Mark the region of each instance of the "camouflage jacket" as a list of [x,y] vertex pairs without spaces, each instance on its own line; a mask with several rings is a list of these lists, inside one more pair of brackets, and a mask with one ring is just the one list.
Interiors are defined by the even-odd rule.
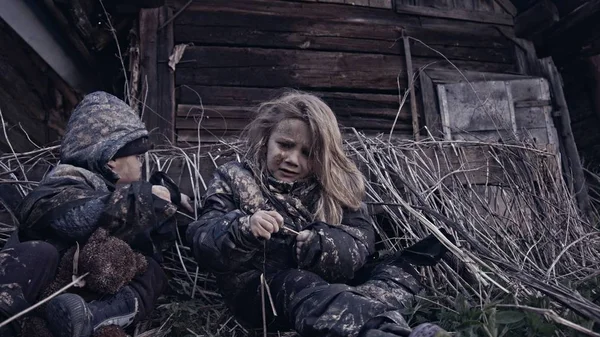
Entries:
[[17,211],[20,222],[19,235],[20,240],[43,240],[53,244],[62,252],[77,242],[84,242],[99,227],[104,227],[112,234],[127,241],[135,248],[149,255],[154,254],[161,250],[161,241],[173,241],[175,224],[169,220],[176,211],[175,206],[152,195],[152,184],[142,181],[121,185],[114,184],[118,178],[107,165],[120,148],[134,140],[148,135],[144,125],[135,112],[121,100],[105,92],[96,92],[86,96],[71,115],[64,138],[61,144],[61,161],[23,201]]
[[[227,295],[234,296],[247,284],[262,273],[270,274],[280,270],[299,267],[314,272],[330,282],[344,282],[353,278],[356,271],[363,266],[367,258],[374,250],[374,232],[372,223],[364,207],[356,211],[345,209],[342,224],[334,226],[321,222],[312,222],[312,211],[319,192],[317,184],[308,182],[294,183],[283,183],[267,178],[266,189],[261,186],[247,165],[231,161],[217,169],[208,187],[201,216],[187,228],[187,238],[197,260],[200,265],[208,268],[216,274],[223,292]],[[297,261],[295,255],[295,235],[285,231],[274,234],[270,240],[259,240],[252,235],[249,229],[249,217],[258,210],[277,210],[284,218],[284,225],[297,231],[312,229],[317,233],[307,244],[308,249],[301,261]]]

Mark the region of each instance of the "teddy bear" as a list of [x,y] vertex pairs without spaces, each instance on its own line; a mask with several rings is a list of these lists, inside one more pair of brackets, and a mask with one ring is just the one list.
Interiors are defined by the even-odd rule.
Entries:
[[[61,260],[55,278],[42,294],[42,299],[51,295],[72,281],[76,275],[77,276],[89,273],[83,280],[67,291],[79,294],[85,298],[92,298],[100,294],[114,294],[136,276],[145,272],[147,268],[147,261],[145,256],[132,250],[129,244],[118,238],[110,235],[107,230],[99,227],[90,237],[80,250],[78,246],[72,247],[66,251]],[[98,337],[116,337],[127,336],[120,327],[111,326],[99,330],[93,336]],[[24,324],[35,331],[34,336],[45,336],[49,333],[43,321],[28,321],[36,324]],[[43,307],[40,312],[44,311]]]
[[77,246],[70,248],[62,257],[55,279],[44,292],[46,296],[51,294],[72,281],[72,276],[77,276],[82,274],[89,273],[82,283],[75,286],[99,294],[113,294],[129,282],[137,275],[147,271],[147,259],[141,254],[133,251],[127,243],[120,239],[110,235],[107,230],[99,227],[90,237],[77,255]]

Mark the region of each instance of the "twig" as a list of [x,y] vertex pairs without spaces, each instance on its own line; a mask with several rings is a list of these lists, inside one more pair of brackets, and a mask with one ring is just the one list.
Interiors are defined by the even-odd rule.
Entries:
[[4,327],[13,321],[16,320],[30,312],[57,296],[69,288],[85,278],[89,273],[88,272],[75,279],[74,280],[57,291],[34,305],[26,309],[4,321],[0,324],[0,328]]

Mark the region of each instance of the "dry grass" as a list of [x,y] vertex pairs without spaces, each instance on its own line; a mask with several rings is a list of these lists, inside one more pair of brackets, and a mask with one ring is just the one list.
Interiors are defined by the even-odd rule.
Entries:
[[[600,266],[599,236],[592,220],[580,216],[575,198],[564,182],[556,156],[552,153],[520,144],[493,144],[432,140],[391,142],[387,139],[367,137],[355,132],[346,142],[347,149],[368,176],[368,201],[373,211],[379,213],[376,229],[381,239],[378,246],[396,251],[434,232],[452,252],[436,267],[420,269],[428,289],[406,312],[412,325],[425,320],[434,321],[466,336],[517,336],[521,335],[560,336],[573,335],[574,330],[586,335],[599,336],[591,330],[593,322],[600,322],[600,307],[595,304]],[[166,269],[171,276],[171,292],[163,298],[152,320],[138,326],[137,336],[241,336],[262,334],[261,330],[249,331],[238,324],[225,309],[212,277],[201,270],[191,256],[190,250],[180,242],[167,255]],[[150,170],[160,169],[168,172],[199,201],[212,168],[229,158],[239,158],[237,144],[223,144],[209,152],[202,152],[195,148],[182,149],[174,147],[154,150],[148,156]],[[35,186],[35,179],[29,179],[29,175],[56,161],[58,148],[49,148],[22,154],[7,154],[0,156],[0,183],[16,185],[23,195]],[[445,228],[457,238],[455,245],[443,237],[439,227]],[[11,230],[9,223],[0,232],[4,237]],[[180,221],[193,221],[190,217],[180,215]]]

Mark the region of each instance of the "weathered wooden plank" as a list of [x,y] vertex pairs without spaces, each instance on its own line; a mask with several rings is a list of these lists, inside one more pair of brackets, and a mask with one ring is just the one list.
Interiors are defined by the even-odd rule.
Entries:
[[541,107],[515,107],[515,119],[518,129],[527,129],[542,128],[546,129],[546,116],[550,116],[552,108],[551,106],[543,106]]
[[511,1],[512,0],[495,0],[493,1],[497,4],[509,14],[513,16],[515,16],[518,14],[518,10],[517,9]]
[[428,7],[439,8],[448,9],[453,8],[453,0],[417,0],[413,5]]
[[515,33],[518,37],[530,39],[537,34],[549,28],[555,23],[559,21],[559,13],[554,3],[550,0],[541,0],[535,4],[535,5],[518,15],[515,19]]
[[488,24],[479,22],[459,20],[448,18],[438,17],[420,16],[421,28],[434,29],[439,31],[458,32],[476,32],[481,35],[486,35],[492,37],[501,37],[505,39],[509,39],[515,37],[513,27],[511,26],[492,24]]
[[523,39],[516,39],[515,49],[516,61],[517,68],[520,73],[526,75],[539,76],[543,76],[544,73],[539,62],[535,47],[531,41]]
[[[179,104],[177,110],[177,116],[181,117],[202,116],[210,118],[245,118],[250,119],[254,116],[255,108],[252,106],[231,106],[195,105]],[[410,114],[405,106],[399,115],[397,109],[379,109],[354,107],[332,108],[338,117],[368,117],[388,119],[394,118],[398,115],[398,123],[410,122],[411,119]]]
[[209,130],[201,129],[200,132],[193,130],[185,130],[181,129],[183,130],[178,130],[176,137],[178,142],[197,143],[211,144],[212,143],[218,143],[222,140],[231,140],[235,138],[240,136],[241,132],[239,131],[215,130]]
[[392,0],[369,0],[369,6],[372,7],[377,8],[392,9]]
[[159,8],[145,9],[140,10],[139,18],[140,60],[140,70],[142,87],[141,92],[145,99],[141,108],[142,114],[142,118],[146,125],[147,129],[151,131],[151,138],[153,142],[161,143],[165,140],[159,134],[155,133],[155,129],[160,129],[160,125],[164,122],[161,117],[158,111],[159,94],[158,91],[158,76],[157,72],[158,56],[157,52],[158,38],[157,32],[159,24]]
[[344,3],[350,5],[361,6],[368,7],[369,5],[369,0],[345,0]]
[[249,118],[204,118],[200,118],[197,116],[193,116],[189,117],[176,117],[176,127],[178,130],[187,129],[195,130],[199,128],[210,130],[217,130],[240,131],[242,130],[249,124],[250,120]]
[[453,8],[455,9],[472,11],[474,8],[474,4],[473,2],[478,0],[453,0]]
[[562,79],[554,63],[551,58],[545,58],[540,61],[548,79],[557,105],[560,113],[562,136],[569,163],[571,168],[576,196],[581,210],[584,214],[589,215],[591,205],[589,197],[588,190],[580,158],[574,139],[571,124],[569,110],[564,96]]
[[479,11],[485,12],[494,13],[494,0],[474,0],[474,10]]
[[492,13],[480,12],[464,9],[440,9],[429,7],[425,7],[405,5],[397,3],[395,10],[399,13],[435,17],[445,18],[468,21],[487,23],[510,26],[513,26],[513,18],[509,15],[498,13]]
[[413,71],[412,57],[411,52],[410,43],[408,37],[403,37],[406,64],[408,81],[407,84],[410,96],[411,118],[413,135],[415,140],[419,141],[420,137],[419,116],[417,109],[416,95],[414,82],[415,78]]
[[442,69],[437,70],[427,71],[428,76],[436,83],[442,84],[449,83],[458,83],[468,81],[472,82],[477,81],[500,81],[531,78],[532,77],[516,74],[473,71],[461,71],[462,74],[454,69],[450,70]]
[[[287,33],[302,34],[305,38],[332,37],[355,39],[375,40],[380,42],[389,41],[391,45],[383,46],[388,49],[400,36],[403,28],[406,35],[421,39],[432,44],[444,44],[474,47],[506,48],[512,45],[505,37],[492,27],[477,23],[463,23],[457,24],[455,20],[439,19],[436,25],[427,24],[432,19],[426,19],[422,27],[420,19],[414,16],[404,17],[400,15],[392,22],[378,20],[379,18],[368,17],[361,15],[347,18],[349,21],[341,21],[329,18],[312,18],[308,16],[298,16],[293,13],[279,13],[273,14],[267,11],[256,12],[240,11],[233,7],[216,7],[206,7],[201,11],[185,11],[175,20],[176,40],[181,43],[198,41],[204,43],[203,37],[191,32],[184,32],[189,27],[203,27],[204,32],[210,33],[221,27],[230,29],[227,33],[249,34],[252,29],[261,32],[256,34]],[[292,36],[287,43],[285,39],[276,43],[286,43],[286,47],[292,40],[300,46],[307,40],[296,40]],[[180,38],[179,34],[186,34],[184,38]],[[431,29],[425,26],[430,25]]]
[[[242,131],[250,122],[250,118],[222,118],[218,117],[210,118],[199,118],[197,115],[192,117],[177,117],[176,122],[176,126],[178,130],[190,129],[195,130],[199,128],[210,130]],[[387,119],[379,118],[338,116],[338,122],[341,127],[353,127],[359,130],[374,130],[384,132],[388,132],[392,127],[394,119],[392,118]],[[402,130],[410,132],[412,129],[411,123],[396,123],[394,130]]]
[[338,22],[356,23],[363,21],[369,21],[375,23],[394,25],[398,25],[399,21],[403,24],[418,24],[418,19],[409,15],[400,15],[396,14],[392,11],[385,11],[368,7],[354,6],[341,6],[337,4],[306,2],[259,0],[234,0],[225,2],[220,0],[205,0],[193,2],[184,13],[203,12],[208,11],[212,12],[227,11],[234,9],[237,13],[260,14],[264,14],[275,18],[283,16],[310,19],[317,19]]
[[[283,93],[281,89],[200,86],[180,87],[178,101],[183,104],[178,104],[178,116],[200,115],[202,111],[199,107],[201,102],[207,115],[222,116],[228,118],[240,115],[251,118],[253,110],[261,103],[277,97]],[[351,117],[379,117],[391,119],[398,115],[398,123],[410,122],[409,103],[405,104],[399,113],[399,99],[397,95],[370,94],[344,93],[340,92],[326,92],[312,91],[312,93],[322,98],[332,109],[336,115]]]
[[[176,74],[176,84],[181,85],[199,84],[204,85],[217,85],[255,87],[279,87],[322,88],[357,88],[382,91],[397,91],[397,76],[402,80],[406,80],[404,61],[403,57],[391,55],[308,51],[300,50],[272,50],[252,48],[204,47],[188,47],[182,61],[178,66]],[[456,60],[455,65],[464,70],[475,70],[495,72],[509,72],[514,70],[513,65],[464,61]],[[434,62],[427,58],[415,58],[413,62],[416,68],[427,65],[431,68],[451,68],[444,62]]]
[[437,138],[441,138],[443,137],[441,120],[439,110],[437,107],[437,99],[433,82],[426,72],[420,74],[420,83],[421,95],[423,103],[423,113],[425,120],[425,126],[427,127],[429,134]]
[[158,22],[158,26],[164,28],[158,31],[157,56],[157,92],[158,96],[157,113],[164,120],[158,125],[161,138],[170,143],[174,141],[175,124],[174,120],[175,116],[175,94],[174,73],[168,65],[168,60],[174,46],[174,40],[173,23],[171,22],[165,25],[173,14],[169,7],[165,6],[160,8]]
[[[257,25],[241,26],[225,26],[198,18],[198,24],[190,25],[179,24],[175,28],[175,35],[180,43],[193,43],[197,45],[225,45],[269,48],[267,47],[327,51],[346,51],[368,53],[403,55],[403,45],[396,42],[402,35],[400,28],[380,25],[342,24],[304,21],[289,28],[279,24],[269,26],[257,16],[256,19]],[[458,32],[423,29],[418,27],[408,27],[405,31],[405,35],[425,42],[429,47],[415,41],[411,41],[413,55],[425,57],[439,57],[439,52],[451,59],[501,63],[512,63],[514,59],[512,47],[505,38],[469,32]],[[212,20],[219,18],[219,22],[236,22],[236,15],[215,14]]]

